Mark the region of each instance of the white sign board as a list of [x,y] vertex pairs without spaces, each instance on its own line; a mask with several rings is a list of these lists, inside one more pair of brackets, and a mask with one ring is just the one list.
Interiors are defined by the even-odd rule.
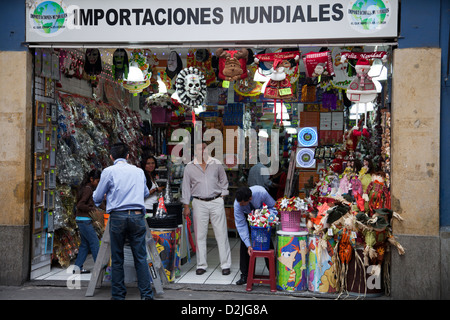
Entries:
[[237,0],[217,1],[195,0],[186,1],[164,0],[145,1],[141,0],[120,1],[116,0],[63,0],[59,1],[27,0],[26,19],[26,42],[31,43],[140,43],[235,42],[315,40],[319,39],[358,39],[377,38],[384,39],[397,37],[398,9],[398,0],[300,0],[294,1],[290,0],[277,4],[269,0]]

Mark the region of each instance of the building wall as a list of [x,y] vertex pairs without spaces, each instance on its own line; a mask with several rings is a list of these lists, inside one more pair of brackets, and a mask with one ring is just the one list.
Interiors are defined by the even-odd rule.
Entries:
[[448,87],[445,88],[445,72],[448,61],[449,2],[436,0],[425,3],[419,0],[410,0],[401,2],[401,20],[399,45],[394,54],[392,133],[392,209],[401,214],[405,221],[395,224],[394,231],[399,241],[406,248],[406,255],[400,256],[394,251],[392,255],[391,274],[391,296],[396,299],[449,299],[449,277],[448,258],[450,254],[450,234],[448,228],[450,214],[448,209],[450,190],[445,186],[450,174],[446,157],[449,150],[448,146],[449,128],[444,124],[448,123]]
[[[401,1],[399,48],[394,51],[394,61],[392,129],[392,205],[406,220],[395,224],[395,234],[407,251],[403,257],[393,251],[391,265],[391,290],[393,298],[410,298],[421,299],[450,298],[449,266],[450,248],[450,190],[446,185],[450,178],[450,166],[448,166],[450,134],[450,99],[448,75],[449,7],[449,0],[430,0],[425,3],[419,0]],[[3,210],[0,216],[0,285],[17,285],[26,281],[29,275],[30,255],[30,215],[31,189],[32,119],[31,92],[32,56],[23,43],[25,39],[25,1],[10,1],[3,5],[1,13],[2,25],[0,32],[0,106],[0,178],[5,187],[0,189],[0,202]]]
[[0,191],[0,202],[2,206],[0,217],[0,285],[17,285],[22,283],[29,277],[30,267],[30,239],[31,171],[32,112],[31,99],[32,56],[23,44],[25,40],[25,1],[9,1],[2,4],[1,18],[2,26],[0,33],[0,68],[1,72],[0,83],[0,180],[2,184]]
[[28,276],[29,271],[30,223],[31,165],[32,118],[31,95],[31,67],[32,63],[31,54],[27,51],[0,51],[0,69],[2,73],[0,80],[0,176],[3,186],[0,190],[0,202],[2,206],[2,212],[0,216],[0,257],[7,257],[6,259],[0,258],[0,284],[15,284],[22,283]]
[[394,233],[406,250],[406,254],[400,257],[394,249],[392,254],[391,290],[394,299],[436,299],[440,298],[439,229],[439,145],[440,78],[434,75],[440,73],[441,53],[440,48],[408,48],[394,50],[394,61],[393,94],[391,118],[391,130],[392,140],[391,144],[392,168],[391,197],[392,209],[403,217],[404,221],[394,224]]

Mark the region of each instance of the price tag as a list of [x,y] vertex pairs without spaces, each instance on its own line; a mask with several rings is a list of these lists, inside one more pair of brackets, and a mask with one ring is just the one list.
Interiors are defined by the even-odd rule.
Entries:
[[328,234],[329,236],[333,236],[333,231],[330,227],[328,230]]
[[292,89],[290,88],[285,88],[283,89],[279,89],[278,91],[280,96],[292,94]]
[[228,81],[223,81],[222,83],[222,87],[225,88],[229,88],[230,82]]

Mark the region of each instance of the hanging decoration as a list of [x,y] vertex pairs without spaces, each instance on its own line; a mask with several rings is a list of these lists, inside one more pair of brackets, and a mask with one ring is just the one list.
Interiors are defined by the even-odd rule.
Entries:
[[248,56],[248,50],[244,48],[237,50],[225,50],[222,48],[218,48],[215,53],[219,60],[219,78],[228,81],[234,81],[247,78],[248,74],[246,65]]
[[205,80],[206,85],[209,86],[215,82],[216,82],[216,75],[213,69],[212,64],[212,56],[209,50],[205,49],[199,49],[195,50],[189,50],[188,54],[186,58],[187,62],[186,66],[187,68],[191,67],[196,68],[201,72],[202,72]]
[[283,99],[281,100],[292,98],[294,94],[291,83],[286,75],[286,70],[295,66],[295,71],[298,71],[298,63],[301,53],[298,51],[291,51],[289,52],[282,52],[259,54],[255,55],[255,63],[260,64],[260,62],[272,62],[271,75],[264,92],[264,97],[275,99]]
[[135,49],[131,52],[130,63],[130,69],[128,75],[130,78],[132,70],[131,68],[135,68],[135,71],[140,71],[142,74],[139,80],[128,78],[124,80],[123,87],[131,93],[136,94],[141,92],[150,85],[150,81],[151,73],[149,75],[149,64],[147,63],[147,59],[143,50],[139,49]]
[[96,76],[99,75],[102,71],[102,64],[101,57],[99,49],[93,48],[89,48],[91,49],[86,49],[85,56],[84,70],[85,72],[90,78],[91,86],[96,87],[98,83],[97,78]]
[[181,102],[186,105],[192,107],[196,107],[200,105],[205,101],[206,95],[206,81],[202,72],[196,68],[190,67],[182,70],[177,77],[176,84],[176,92]]
[[247,65],[247,70],[248,76],[235,82],[234,87],[236,94],[246,97],[253,97],[261,95],[262,84],[254,79],[255,72],[257,72],[258,68],[255,64]]
[[349,59],[357,59],[357,63],[354,67],[356,72],[356,76],[347,88],[347,96],[350,101],[365,103],[373,101],[376,97],[377,93],[374,82],[368,74],[372,64],[370,60],[376,59],[380,59],[383,61],[387,61],[387,53],[384,51],[378,51],[369,53],[359,52],[341,52],[341,62],[344,62]]
[[128,77],[129,67],[128,55],[125,49],[120,48],[114,51],[113,57],[112,74],[114,79],[120,81],[122,81]]
[[317,78],[320,83],[323,76],[332,77],[335,75],[332,61],[331,52],[329,51],[324,51],[322,52],[311,52],[303,55],[303,60],[305,67],[306,72],[306,76],[310,78]]
[[181,58],[179,54],[175,51],[171,51],[167,60],[167,66],[165,70],[166,71],[161,74],[160,73],[161,79],[165,85],[168,93],[172,94],[175,90],[175,83],[177,76],[179,73],[183,68],[183,63]]

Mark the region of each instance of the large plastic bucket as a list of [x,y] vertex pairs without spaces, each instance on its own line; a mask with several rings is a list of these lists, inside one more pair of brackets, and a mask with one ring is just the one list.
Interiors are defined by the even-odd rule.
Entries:
[[303,291],[307,290],[307,242],[308,234],[305,232],[295,232],[277,231],[277,289],[285,291]]
[[269,227],[259,227],[251,226],[251,238],[252,248],[255,250],[262,251],[266,251],[270,249],[271,228]]

